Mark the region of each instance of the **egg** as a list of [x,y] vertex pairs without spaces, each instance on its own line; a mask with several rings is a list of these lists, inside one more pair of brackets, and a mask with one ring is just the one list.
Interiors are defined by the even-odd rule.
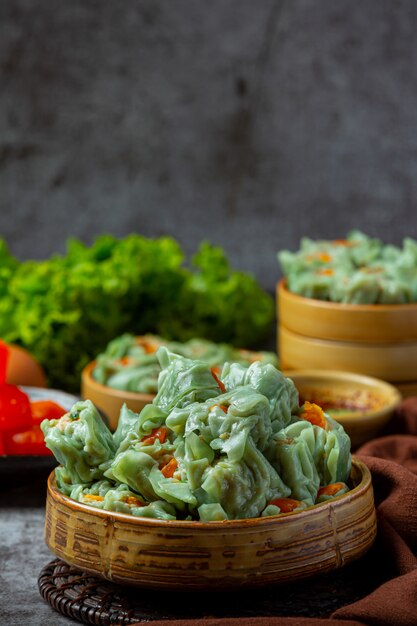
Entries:
[[39,387],[47,387],[47,382],[46,375],[42,367],[32,355],[26,350],[18,346],[11,344],[7,344],[9,351],[6,374],[6,382],[10,384]]

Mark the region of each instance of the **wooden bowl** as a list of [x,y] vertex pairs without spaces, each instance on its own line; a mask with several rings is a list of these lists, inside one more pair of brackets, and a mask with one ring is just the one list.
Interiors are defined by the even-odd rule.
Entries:
[[417,346],[417,303],[386,305],[381,304],[373,305],[358,305],[337,303],[308,298],[291,293],[286,287],[285,280],[281,280],[277,286],[278,319],[282,325],[293,332],[319,339],[334,340],[349,342],[381,343],[412,342]]
[[362,556],[373,542],[376,534],[376,519],[370,471],[361,461],[353,459],[351,476],[352,490],[330,501],[310,507],[300,512],[271,517],[219,522],[168,521],[134,517],[122,514],[106,512],[72,500],[57,491],[53,472],[49,477],[46,508],[45,541],[54,554],[71,565],[109,580],[124,584],[174,590],[204,590],[259,586],[300,579],[340,567]]
[[302,399],[317,403],[336,420],[341,423],[351,439],[352,446],[356,447],[375,437],[390,419],[401,400],[401,394],[396,387],[378,379],[348,372],[342,372],[309,370],[285,371],[285,375],[292,379],[299,392]]
[[118,422],[121,407],[125,402],[132,411],[140,412],[146,404],[151,403],[154,397],[154,394],[137,393],[125,391],[117,390],[99,383],[92,377],[92,372],[96,365],[96,361],[92,361],[83,369],[81,377],[81,394],[84,399],[90,399],[97,407],[103,411],[108,418],[111,430],[115,430]]
[[280,324],[279,334],[280,360],[282,369],[290,370],[295,369],[330,369],[353,372],[371,376],[392,382],[404,382],[417,380],[417,342],[409,343],[368,343],[370,344],[324,340],[295,333]]

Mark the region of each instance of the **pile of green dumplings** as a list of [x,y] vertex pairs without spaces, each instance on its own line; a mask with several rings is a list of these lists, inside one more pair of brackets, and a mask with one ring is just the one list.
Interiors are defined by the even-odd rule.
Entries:
[[201,520],[205,522],[275,515],[281,513],[280,500],[289,498],[296,501],[296,511],[326,499],[326,495],[320,496],[324,486],[339,483],[337,495],[347,491],[351,465],[350,440],[341,425],[323,413],[324,427],[303,418],[303,407],[299,407],[299,396],[294,384],[270,363],[253,362],[250,366],[227,362],[218,377],[207,362],[185,358],[160,346],[157,353],[160,364],[158,391],[154,401],[137,414],[123,406],[116,431],[112,435],[90,400],[80,401],[61,420],[44,420],[41,426],[47,446],[53,451],[60,465],[55,471],[58,490],[75,500],[105,510],[161,519]]
[[282,251],[277,255],[287,282],[288,289],[292,292],[306,297],[343,303],[360,304],[399,304],[417,301],[417,242],[411,238],[404,239],[402,248],[391,245],[384,245],[380,240],[370,237],[359,231],[352,231],[345,240],[326,241],[303,238],[298,252]]
[[256,360],[278,366],[278,360],[275,353],[266,351],[256,352],[238,349],[226,343],[218,343],[199,338],[194,338],[185,342],[179,342],[169,341],[156,335],[148,335],[138,338],[131,334],[126,333],[110,342],[104,351],[98,355],[92,375],[96,381],[114,389],[138,393],[145,393],[152,394],[157,392],[158,380],[160,369],[159,360],[153,347],[164,345],[170,351],[188,358],[203,360],[213,366],[221,366],[226,362],[237,362],[247,365]]

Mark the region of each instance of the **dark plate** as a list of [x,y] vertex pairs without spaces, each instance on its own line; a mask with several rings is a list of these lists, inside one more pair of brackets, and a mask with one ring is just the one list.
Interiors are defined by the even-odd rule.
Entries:
[[14,456],[0,456],[0,488],[13,487],[24,484],[25,482],[30,483],[42,477],[46,478],[58,463],[53,455],[39,455],[35,456],[24,455]]

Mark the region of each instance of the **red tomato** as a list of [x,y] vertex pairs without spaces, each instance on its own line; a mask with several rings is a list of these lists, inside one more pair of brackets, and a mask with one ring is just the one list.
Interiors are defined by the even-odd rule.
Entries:
[[28,396],[14,385],[0,384],[0,432],[2,436],[0,442],[0,454],[17,455],[52,455],[51,451],[45,446],[43,433],[40,429],[40,424],[45,418],[58,419],[67,411],[51,400],[30,402]]
[[25,430],[31,427],[32,423],[31,410],[28,396],[14,385],[6,384],[0,385],[0,431],[15,432]]
[[6,440],[6,452],[10,455],[52,455],[52,452],[45,446],[44,437],[39,425],[35,424],[29,429],[25,431],[7,435]]
[[38,401],[32,401],[30,404],[32,412],[32,419],[34,423],[39,424],[45,419],[58,419],[67,412],[63,407],[56,403],[52,401],[48,400],[40,400]]

